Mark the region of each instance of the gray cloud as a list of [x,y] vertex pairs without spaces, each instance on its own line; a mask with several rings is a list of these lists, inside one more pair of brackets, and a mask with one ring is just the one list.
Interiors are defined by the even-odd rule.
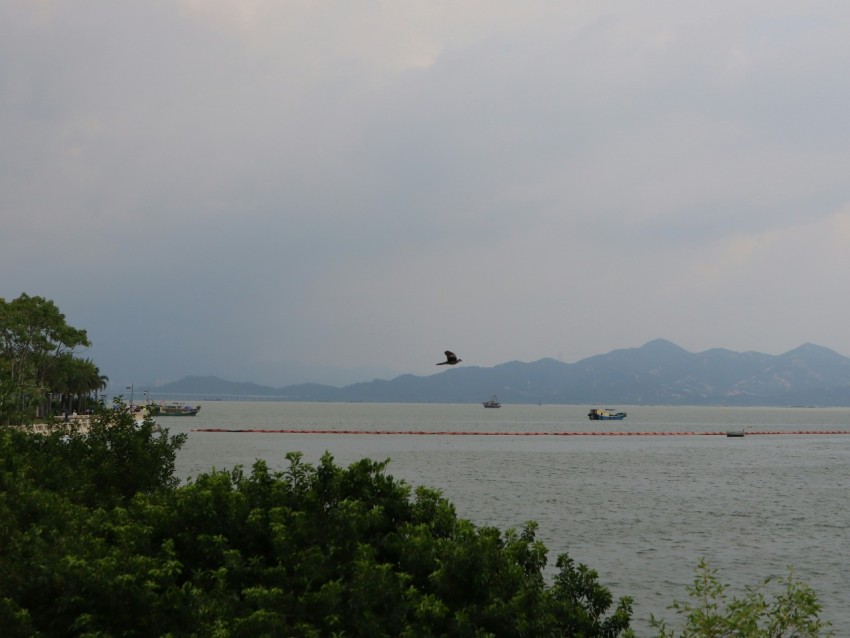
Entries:
[[[591,7],[537,3],[350,5],[345,11],[267,2],[81,3],[0,1],[0,295],[38,294],[54,299],[73,324],[90,329],[95,360],[119,383],[205,373],[277,384],[308,380],[340,382],[404,372],[433,373],[434,355],[449,347],[481,366],[557,355],[567,361],[664,336],[694,351],[717,346],[779,353],[809,340],[850,354],[842,319],[848,309],[834,291],[843,289],[850,235],[850,167],[847,70],[850,12],[841,2],[789,7],[757,1],[705,5],[608,3]],[[831,299],[831,314],[811,315],[823,299]]]

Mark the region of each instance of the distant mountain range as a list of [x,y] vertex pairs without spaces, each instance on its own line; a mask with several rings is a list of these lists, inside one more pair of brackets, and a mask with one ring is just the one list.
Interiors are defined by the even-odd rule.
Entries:
[[694,354],[667,340],[657,339],[637,348],[621,349],[568,364],[549,358],[529,363],[514,361],[490,367],[459,366],[427,376],[402,375],[393,379],[358,383],[339,388],[320,384],[303,384],[274,388],[251,383],[230,382],[216,377],[191,376],[159,387],[155,392],[160,398],[352,402],[399,402],[470,403],[483,401],[496,394],[503,403],[526,403],[612,405],[660,404],[678,405],[788,406],[793,405],[850,406],[850,359],[822,346],[806,344],[780,355],[713,349]]

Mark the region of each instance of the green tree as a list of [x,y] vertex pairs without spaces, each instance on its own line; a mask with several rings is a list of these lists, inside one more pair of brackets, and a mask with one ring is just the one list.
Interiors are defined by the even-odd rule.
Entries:
[[180,487],[173,478],[173,453],[183,441],[150,427],[134,428],[121,405],[100,415],[91,432],[44,436],[6,429],[0,433],[0,622],[6,636],[124,635],[129,636],[425,636],[630,636],[628,599],[607,619],[611,598],[591,571],[563,557],[556,586],[546,586],[542,573],[547,550],[535,537],[535,525],[504,533],[458,518],[452,505],[432,489],[412,489],[385,473],[387,463],[363,460],[342,469],[327,454],[315,468],[293,452],[285,472],[273,472],[261,461],[252,470],[212,471]]
[[[143,519],[130,513],[136,499],[156,499],[172,492],[179,484],[174,475],[174,460],[186,436],[170,436],[150,420],[139,426],[120,402],[114,408],[97,412],[88,434],[77,431],[40,435],[9,428],[0,429],[0,579],[0,623],[4,636],[46,636],[83,635],[93,627],[93,615],[103,619],[103,627],[114,626],[113,618],[129,608],[150,612],[156,608],[148,599],[158,592],[152,584],[168,578],[173,566],[166,547],[150,547],[151,528],[143,524]],[[168,631],[164,626],[159,633],[138,633],[128,623],[120,633],[131,635],[162,635]]]
[[[138,424],[120,400],[111,408],[99,407],[93,415],[86,432],[60,430],[50,435],[38,435],[23,433],[7,434],[0,467],[5,471],[14,471],[13,475],[27,480],[42,489],[62,495],[75,504],[91,508],[95,507],[108,508],[127,504],[135,495],[174,490],[179,482],[174,473],[177,452],[187,439],[185,434],[171,436],[150,419]],[[0,487],[9,486],[5,480]]]
[[68,325],[64,316],[53,302],[37,296],[31,297],[22,293],[18,298],[8,302],[0,297],[0,417],[7,423],[14,421],[21,423],[32,422],[37,407],[42,405],[49,391],[48,378],[55,365],[56,358],[73,352],[75,348],[91,346],[85,331]]
[[660,630],[658,638],[717,638],[736,637],[759,638],[813,638],[832,635],[827,622],[821,620],[819,616],[821,609],[815,591],[797,578],[791,569],[787,576],[765,579],[759,587],[747,587],[744,596],[728,598],[728,585],[721,583],[717,575],[717,570],[709,567],[705,559],[701,559],[696,570],[693,584],[687,588],[691,601],[675,601],[671,607],[679,615],[684,616],[684,624],[678,634],[662,620],[652,617],[650,625]]
[[82,411],[86,409],[89,396],[105,387],[105,379],[93,361],[76,357],[69,353],[63,353],[57,356],[53,357],[45,372],[45,383],[49,391],[47,399],[47,413],[52,414],[52,401],[55,394],[59,396],[60,409],[69,413],[76,410]]

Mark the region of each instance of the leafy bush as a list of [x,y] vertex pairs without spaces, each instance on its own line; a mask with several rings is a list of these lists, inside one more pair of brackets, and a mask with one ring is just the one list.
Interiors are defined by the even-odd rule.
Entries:
[[[467,636],[629,638],[632,600],[623,597],[617,605],[594,571],[562,554],[557,561],[558,572],[550,586],[542,578],[548,551],[535,537],[536,525],[530,522],[520,531],[480,527],[457,517],[454,507],[436,491],[420,487],[415,490],[385,474],[387,463],[362,460],[342,469],[326,454],[316,467],[305,463],[299,453],[288,453],[288,468],[274,473],[261,461],[247,474],[241,468],[204,474],[180,487],[174,476],[174,457],[186,438],[159,431],[151,421],[138,426],[121,406],[97,414],[89,432],[43,436],[0,427],[0,623],[4,636],[297,636]],[[743,598],[728,598],[714,571],[701,560],[688,601],[672,604],[685,624],[678,633],[653,617],[659,638],[816,637],[826,630],[814,592],[791,574],[747,590]]]
[[[705,559],[701,559],[696,570],[693,583],[687,590],[693,602],[674,602],[671,608],[684,617],[684,625],[679,634],[668,628],[665,622],[653,617],[651,623],[653,627],[660,629],[659,638],[721,638],[739,636],[750,638],[813,638],[833,635],[828,630],[829,624],[819,619],[821,609],[814,591],[807,585],[798,580],[791,569],[786,577],[764,579],[760,587],[747,587],[743,598],[727,597],[728,585],[721,583],[717,576],[717,570],[709,567]],[[779,590],[775,591],[774,585],[779,585]]]
[[535,537],[535,524],[504,533],[458,518],[452,505],[433,490],[409,487],[384,473],[387,463],[363,460],[341,469],[327,454],[316,467],[303,463],[300,453],[290,453],[286,471],[274,472],[258,461],[251,471],[210,472],[181,487],[173,480],[173,458],[184,439],[127,422],[122,409],[101,414],[89,433],[45,436],[0,430],[0,623],[6,636],[124,635],[129,636],[502,636],[630,636],[630,599],[622,599],[609,616],[612,599],[593,571],[562,555],[554,585],[546,586],[542,573],[548,551]]

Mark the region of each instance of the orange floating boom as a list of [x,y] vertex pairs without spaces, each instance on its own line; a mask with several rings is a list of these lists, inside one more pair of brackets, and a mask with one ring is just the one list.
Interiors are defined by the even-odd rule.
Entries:
[[[334,435],[383,435],[424,436],[728,436],[728,431],[697,432],[616,432],[505,432],[483,431],[416,431],[394,430],[336,430],[314,429],[241,429],[219,428],[200,428],[190,430],[194,432],[219,433],[301,434]],[[783,431],[747,431],[745,436],[762,435],[850,435],[850,429],[846,430],[805,430]]]

